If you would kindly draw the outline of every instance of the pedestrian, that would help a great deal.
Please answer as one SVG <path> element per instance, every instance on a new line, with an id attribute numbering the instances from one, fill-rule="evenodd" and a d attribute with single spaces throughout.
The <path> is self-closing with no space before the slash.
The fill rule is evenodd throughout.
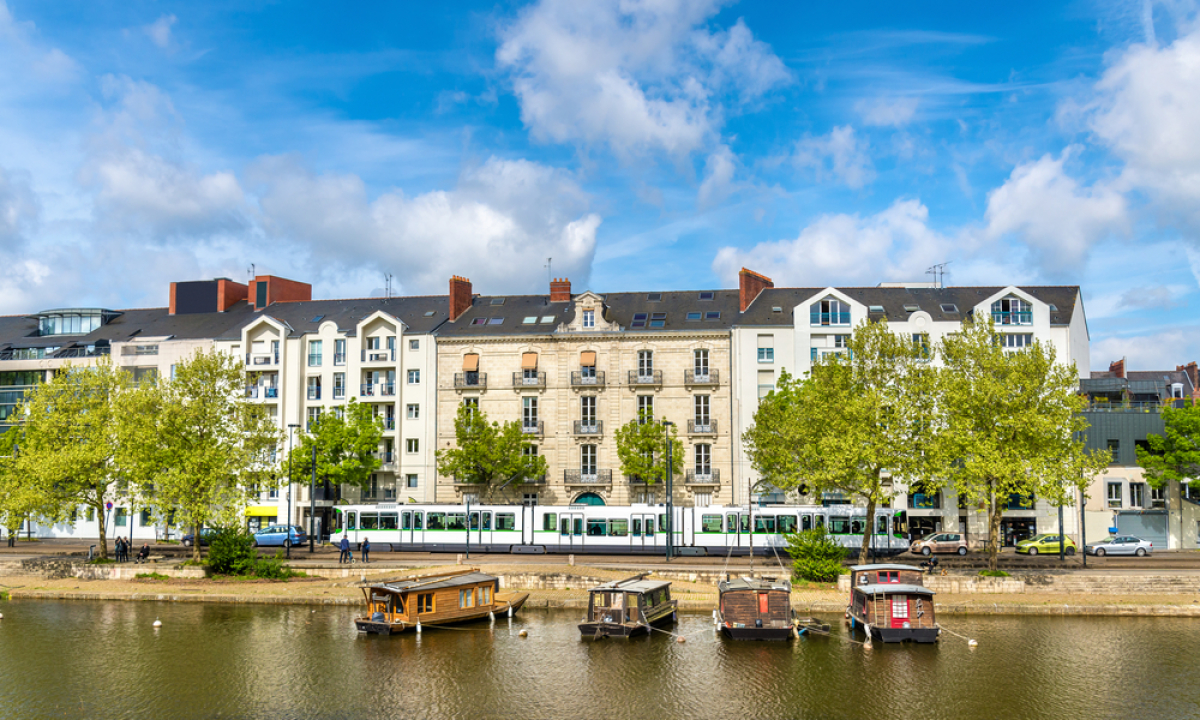
<path id="1" fill-rule="evenodd" d="M 120 536 L 117 536 L 115 544 L 115 559 L 118 563 L 122 562 L 122 557 L 124 541 Z"/>
<path id="2" fill-rule="evenodd" d="M 363 563 L 369 563 L 369 557 L 370 545 L 369 538 L 364 538 L 360 546 L 361 556 Z"/>
<path id="3" fill-rule="evenodd" d="M 339 563 L 343 563 L 347 562 L 350 555 L 350 545 L 347 537 L 344 535 L 340 542 L 339 549 L 340 547 Z"/>

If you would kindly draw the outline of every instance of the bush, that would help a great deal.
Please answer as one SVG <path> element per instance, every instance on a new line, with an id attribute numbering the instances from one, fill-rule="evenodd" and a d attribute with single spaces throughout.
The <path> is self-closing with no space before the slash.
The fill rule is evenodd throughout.
<path id="1" fill-rule="evenodd" d="M 139 580 L 164 581 L 169 580 L 169 576 L 156 572 L 151 572 L 149 573 L 139 573 L 135 575 L 135 580 Z"/>
<path id="2" fill-rule="evenodd" d="M 846 556 L 846 550 L 829 536 L 823 526 L 814 529 L 786 535 L 788 553 L 793 559 L 793 579 L 817 582 L 835 582 L 838 576 L 847 572 L 841 563 Z"/>
<path id="3" fill-rule="evenodd" d="M 1010 574 L 1002 570 L 981 570 L 979 573 L 980 576 L 989 577 L 1010 577 Z"/>
<path id="4" fill-rule="evenodd" d="M 234 528 L 220 528 L 213 531 L 209 541 L 208 566 L 214 574 L 227 575 L 252 575 L 257 559 L 257 552 L 253 544 L 253 536 L 246 531 Z"/>
<path id="5" fill-rule="evenodd" d="M 284 564 L 285 560 L 282 552 L 277 552 L 276 555 L 270 558 L 262 558 L 257 560 L 254 571 L 255 575 L 260 578 L 276 580 L 284 580 L 295 577 L 301 577 L 306 575 L 302 572 L 295 571 L 289 568 Z"/>

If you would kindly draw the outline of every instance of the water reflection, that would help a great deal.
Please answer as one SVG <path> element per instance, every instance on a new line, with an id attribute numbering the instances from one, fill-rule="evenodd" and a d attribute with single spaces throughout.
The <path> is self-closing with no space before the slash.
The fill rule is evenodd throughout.
<path id="1" fill-rule="evenodd" d="M 689 636 L 684 645 L 661 633 L 631 640 L 581 641 L 575 613 L 529 612 L 460 630 L 426 628 L 424 634 L 387 638 L 359 636 L 351 626 L 352 609 L 191 604 L 13 602 L 4 604 L 5 619 L 0 622 L 0 717 L 343 718 L 626 718 L 646 720 L 677 718 L 847 718 L 870 717 L 965 718 L 1172 718 L 1200 716 L 1200 707 L 1190 690 L 1191 660 L 1200 650 L 1200 631 L 1192 620 L 1161 618 L 944 618 L 952 628 L 981 642 L 973 651 L 955 637 L 938 646 L 875 646 L 867 652 L 835 624 L 833 635 L 786 643 L 736 643 L 718 637 L 707 615 L 683 615 L 674 631 Z M 157 617 L 165 624 L 157 631 L 150 626 Z"/>

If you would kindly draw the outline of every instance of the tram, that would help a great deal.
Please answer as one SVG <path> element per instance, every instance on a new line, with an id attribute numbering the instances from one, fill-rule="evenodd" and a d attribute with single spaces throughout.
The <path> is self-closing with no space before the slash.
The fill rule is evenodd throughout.
<path id="1" fill-rule="evenodd" d="M 353 546 L 367 538 L 376 550 L 447 552 L 535 553 L 658 554 L 666 552 L 667 509 L 663 504 L 542 506 L 383 503 L 379 504 L 334 506 L 334 528 L 329 540 L 336 545 L 346 536 Z M 769 555 L 786 551 L 785 534 L 824 526 L 832 538 L 852 553 L 861 547 L 866 508 L 844 505 L 779 505 L 748 508 L 744 506 L 672 507 L 672 528 L 677 555 Z M 905 511 L 883 508 L 876 510 L 871 545 L 878 556 L 895 555 L 909 550 Z"/>

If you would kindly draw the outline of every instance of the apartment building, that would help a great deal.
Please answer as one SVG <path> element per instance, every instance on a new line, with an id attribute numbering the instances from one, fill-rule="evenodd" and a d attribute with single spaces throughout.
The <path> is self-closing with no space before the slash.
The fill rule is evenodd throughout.
<path id="1" fill-rule="evenodd" d="M 476 405 L 493 421 L 519 421 L 538 454 L 544 456 L 550 468 L 546 477 L 523 478 L 493 494 L 492 501 L 550 504 L 615 504 L 665 501 L 665 486 L 622 475 L 615 440 L 616 429 L 646 414 L 675 423 L 684 446 L 683 457 L 672 459 L 678 475 L 673 488 L 675 502 L 700 505 L 731 502 L 734 481 L 731 462 L 735 439 L 731 421 L 730 332 L 738 314 L 738 293 L 730 290 L 621 293 L 572 292 L 569 279 L 553 280 L 546 295 L 499 296 L 473 295 L 470 280 L 453 278 L 449 286 L 450 320 L 437 330 L 438 393 L 437 436 L 439 449 L 454 446 L 454 417 L 462 404 Z M 452 477 L 438 477 L 437 500 L 447 503 L 478 499 L 484 490 Z"/>

